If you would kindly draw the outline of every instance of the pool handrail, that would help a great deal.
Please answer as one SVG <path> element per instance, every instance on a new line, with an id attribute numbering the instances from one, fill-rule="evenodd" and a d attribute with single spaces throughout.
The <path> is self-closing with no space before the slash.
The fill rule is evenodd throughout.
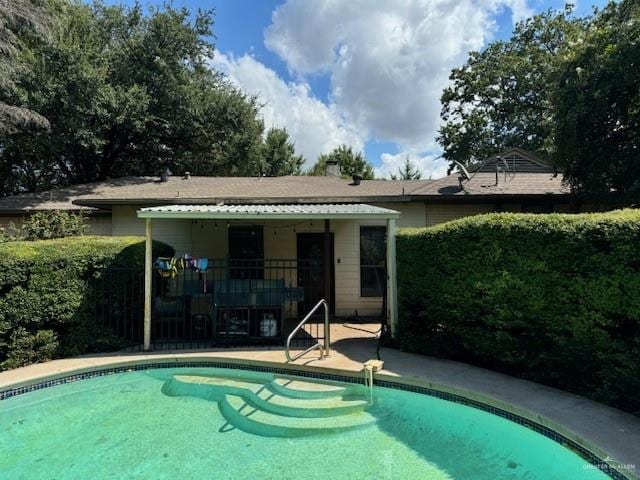
<path id="1" fill-rule="evenodd" d="M 323 298 L 317 303 L 297 326 L 293 330 L 287 338 L 285 353 L 288 362 L 292 362 L 315 349 L 320 349 L 320 358 L 322 359 L 329 356 L 330 350 L 330 336 L 329 313 L 328 302 Z M 324 346 L 319 342 L 316 343 L 302 352 L 292 357 L 290 353 L 290 344 L 296 333 L 300 330 L 316 311 L 320 306 L 324 306 Z"/>

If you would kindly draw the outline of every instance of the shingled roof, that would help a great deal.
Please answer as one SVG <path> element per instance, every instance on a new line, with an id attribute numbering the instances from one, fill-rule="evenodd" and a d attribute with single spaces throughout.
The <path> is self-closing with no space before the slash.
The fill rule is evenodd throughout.
<path id="1" fill-rule="evenodd" d="M 166 182 L 159 181 L 157 177 L 128 177 L 72 187 L 35 194 L 25 194 L 0 198 L 0 211 L 6 212 L 90 208 L 107 208 L 117 204 L 140 205 L 243 203 L 320 203 L 333 202 L 354 203 L 408 201 L 411 192 L 427 184 L 430 180 L 412 181 L 397 181 L 363 180 L 358 186 L 348 179 L 333 177 L 302 176 L 266 177 L 192 177 L 170 176 Z"/>
<path id="2" fill-rule="evenodd" d="M 194 176 L 187 178 L 172 175 L 165 183 L 151 177 L 133 178 L 118 185 L 102 185 L 75 200 L 76 205 L 97 206 L 117 204 L 145 204 L 154 203 L 163 204 L 190 203 L 213 204 L 222 202 L 229 203 L 289 203 L 362 202 L 404 200 L 409 200 L 408 193 L 424 185 L 429 181 L 363 181 L 358 185 L 347 179 L 332 177 L 298 176 L 268 177 L 202 177 Z"/>
<path id="3" fill-rule="evenodd" d="M 465 174 L 457 171 L 445 177 L 421 186 L 412 192 L 412 196 L 417 197 L 446 198 L 492 196 L 528 196 L 567 195 L 571 192 L 563 182 L 563 177 L 548 163 L 529 152 L 516 148 L 512 148 L 497 156 L 490 157 L 480 164 L 470 168 L 469 178 L 465 178 Z"/>
<path id="4" fill-rule="evenodd" d="M 436 180 L 412 192 L 412 196 L 433 197 L 453 197 L 474 195 L 479 196 L 494 196 L 498 195 L 517 196 L 562 195 L 570 194 L 569 188 L 563 184 L 561 176 L 547 173 L 516 173 L 512 175 L 500 173 L 496 182 L 496 173 L 480 172 L 472 176 L 471 180 L 460 181 L 460 174 L 456 172 L 441 179 Z"/>
<path id="5" fill-rule="evenodd" d="M 170 176 L 166 182 L 162 182 L 156 177 L 127 177 L 48 191 L 0 198 L 0 213 L 21 213 L 34 210 L 84 210 L 108 209 L 113 205 L 138 205 L 142 206 L 188 204 L 251 204 L 334 203 L 376 203 L 434 199 L 451 200 L 497 196 L 514 196 L 568 195 L 569 191 L 553 168 L 530 153 L 516 148 L 503 153 L 501 159 L 493 156 L 469 174 L 470 179 L 460 180 L 461 174 L 456 172 L 438 180 L 365 180 L 356 186 L 350 179 L 325 176 L 235 177 Z M 506 160 L 507 165 L 499 171 L 496 183 L 496 166 L 504 165 Z"/>
<path id="6" fill-rule="evenodd" d="M 95 211 L 95 208 L 77 205 L 72 203 L 78 196 L 78 187 L 71 187 L 71 188 L 51 190 L 43 192 L 33 193 L 27 193 L 4 197 L 0 197 L 0 213 L 7 214 L 19 214 L 32 211 L 49 211 L 54 210 L 77 211 Z"/>

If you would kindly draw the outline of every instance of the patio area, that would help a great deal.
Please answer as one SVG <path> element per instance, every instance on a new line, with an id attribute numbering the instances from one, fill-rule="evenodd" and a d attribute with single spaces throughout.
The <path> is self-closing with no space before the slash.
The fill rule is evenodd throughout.
<path id="1" fill-rule="evenodd" d="M 393 333 L 397 317 L 397 285 L 395 235 L 386 234 L 395 231 L 400 212 L 367 204 L 316 204 L 311 205 L 298 204 L 224 205 L 173 205 L 143 208 L 136 211 L 137 218 L 144 221 L 146 242 L 143 295 L 137 295 L 144 299 L 144 319 L 125 331 L 135 331 L 137 341 L 142 333 L 142 350 L 194 348 L 216 348 L 221 345 L 283 345 L 288 334 L 323 298 L 333 319 L 355 316 L 384 317 Z M 152 248 L 153 239 L 162 239 L 175 248 L 175 258 L 153 258 Z M 308 347 L 320 338 L 318 328 L 310 327 L 315 319 L 311 318 L 309 328 L 294 339 L 297 347 Z"/>

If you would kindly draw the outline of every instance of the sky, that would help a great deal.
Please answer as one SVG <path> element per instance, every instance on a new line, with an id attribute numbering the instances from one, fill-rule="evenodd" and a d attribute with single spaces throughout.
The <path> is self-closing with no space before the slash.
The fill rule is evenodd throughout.
<path id="1" fill-rule="evenodd" d="M 450 69 L 463 64 L 470 50 L 480 50 L 493 40 L 509 38 L 515 22 L 549 8 L 562 8 L 565 2 L 553 0 L 177 0 L 173 1 L 174 6 L 185 6 L 190 9 L 215 9 L 216 54 L 211 67 L 225 72 L 231 80 L 248 93 L 257 95 L 263 106 L 261 111 L 266 127 L 285 127 L 294 141 L 297 152 L 303 154 L 310 167 L 319 156 L 344 143 L 364 152 L 379 177 L 387 177 L 398 170 L 407 157 L 421 169 L 424 178 L 438 178 L 446 173 L 446 162 L 440 158 L 441 151 L 435 140 L 439 126 L 440 96 L 447 83 Z M 589 14 L 594 6 L 601 7 L 606 0 L 576 0 L 577 14 Z M 163 0 L 155 0 L 148 4 L 161 4 Z"/>

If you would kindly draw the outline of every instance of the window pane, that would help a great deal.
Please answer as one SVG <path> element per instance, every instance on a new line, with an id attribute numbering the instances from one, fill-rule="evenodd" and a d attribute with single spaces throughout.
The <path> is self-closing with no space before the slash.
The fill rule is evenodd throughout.
<path id="1" fill-rule="evenodd" d="M 385 266 L 386 247 L 385 242 L 386 227 L 361 227 L 360 234 L 361 296 L 369 297 L 372 296 L 377 297 L 382 296 L 386 285 Z"/>
<path id="2" fill-rule="evenodd" d="M 385 227 L 361 227 L 360 244 L 360 257 L 361 265 L 378 265 L 383 266 L 385 259 Z"/>
<path id="3" fill-rule="evenodd" d="M 261 226 L 251 226 L 247 227 L 229 227 L 229 257 L 233 259 L 262 259 L 264 254 L 263 230 Z"/>
<path id="4" fill-rule="evenodd" d="M 386 283 L 385 272 L 384 267 L 379 267 L 361 266 L 361 296 L 366 297 L 379 297 L 383 296 Z"/>
<path id="5" fill-rule="evenodd" d="M 264 265 L 262 261 L 264 254 L 263 227 L 259 226 L 249 226 L 245 227 L 229 227 L 228 243 L 230 263 L 231 269 L 230 273 L 232 279 L 259 279 L 263 278 Z"/>

